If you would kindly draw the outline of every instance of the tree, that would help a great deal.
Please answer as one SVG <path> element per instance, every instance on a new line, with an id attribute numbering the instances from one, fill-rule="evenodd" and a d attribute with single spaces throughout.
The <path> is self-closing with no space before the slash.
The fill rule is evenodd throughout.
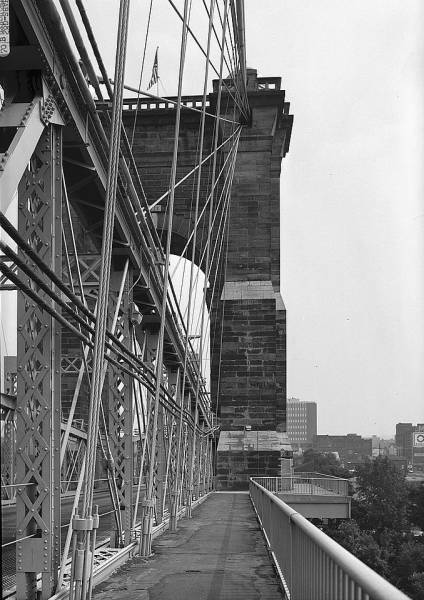
<path id="1" fill-rule="evenodd" d="M 420 541 L 416 539 L 411 539 L 401 544 L 398 551 L 391 561 L 391 580 L 400 588 L 406 592 L 420 598 L 424 597 L 415 593 L 420 589 L 420 585 L 423 586 L 421 591 L 424 592 L 424 544 Z"/>
<path id="2" fill-rule="evenodd" d="M 363 530 L 375 532 L 375 538 L 379 542 L 386 531 L 400 533 L 408 530 L 407 511 L 407 489 L 405 483 L 405 477 L 387 457 L 379 457 L 372 461 L 368 461 L 357 469 L 356 489 L 355 500 L 352 504 L 352 516 Z"/>
<path id="3" fill-rule="evenodd" d="M 410 580 L 410 596 L 416 600 L 424 600 L 424 572 L 420 573 L 414 573 Z"/>
<path id="4" fill-rule="evenodd" d="M 414 487 L 409 490 L 408 505 L 408 517 L 412 524 L 418 527 L 424 532 L 424 482 L 418 487 Z"/>
<path id="5" fill-rule="evenodd" d="M 378 544 L 370 533 L 362 530 L 354 520 L 348 520 L 335 523 L 335 522 L 324 528 L 325 533 L 330 536 L 338 543 L 371 568 L 381 575 L 387 577 L 389 570 L 388 555 L 384 548 Z"/>
<path id="6" fill-rule="evenodd" d="M 296 472 L 315 472 L 345 478 L 349 476 L 348 471 L 342 467 L 336 458 L 333 453 L 321 453 L 309 448 L 303 455 L 301 464 L 296 467 Z"/>
<path id="7" fill-rule="evenodd" d="M 387 457 L 380 457 L 357 468 L 356 491 L 352 501 L 352 521 L 333 521 L 323 528 L 325 532 L 358 558 L 415 600 L 424 600 L 424 538 L 414 538 L 411 533 L 412 523 L 419 526 L 422 522 L 423 502 L 424 491 L 420 488 L 408 492 L 404 476 Z"/>

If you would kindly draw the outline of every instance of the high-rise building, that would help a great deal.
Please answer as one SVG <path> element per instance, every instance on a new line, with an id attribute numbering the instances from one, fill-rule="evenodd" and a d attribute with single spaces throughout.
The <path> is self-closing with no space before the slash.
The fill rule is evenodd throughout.
<path id="1" fill-rule="evenodd" d="M 398 451 L 399 456 L 404 457 L 408 459 L 408 461 L 412 461 L 412 451 L 413 427 L 412 423 L 396 423 L 396 433 L 395 438 L 396 444 Z"/>
<path id="2" fill-rule="evenodd" d="M 424 470 L 424 424 L 418 424 L 414 426 L 412 423 L 398 423 L 396 426 L 396 445 L 398 449 L 398 455 L 407 459 L 408 463 L 413 465 L 414 469 L 420 470 Z"/>
<path id="3" fill-rule="evenodd" d="M 412 458 L 412 463 L 414 470 L 424 471 L 424 424 L 417 424 L 414 428 L 413 435 Z"/>
<path id="4" fill-rule="evenodd" d="M 317 406 L 315 402 L 303 401 L 295 398 L 291 398 L 287 400 L 287 431 L 290 442 L 294 448 L 300 448 L 304 449 L 312 446 L 314 437 L 317 432 Z"/>

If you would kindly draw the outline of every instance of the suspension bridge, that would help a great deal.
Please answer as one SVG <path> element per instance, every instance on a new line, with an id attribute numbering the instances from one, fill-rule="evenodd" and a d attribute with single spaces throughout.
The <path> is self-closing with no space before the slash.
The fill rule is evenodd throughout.
<path id="1" fill-rule="evenodd" d="M 317 517 L 348 518 L 351 512 L 346 481 L 311 473 L 294 476 L 290 468 L 290 447 L 286 433 L 286 313 L 280 287 L 280 163 L 289 150 L 293 119 L 279 77 L 264 77 L 246 65 L 245 10 L 242 0 L 168 3 L 175 22 L 176 90 L 173 96 L 156 93 L 125 83 L 130 12 L 130 0 L 119 1 L 114 75 L 108 74 L 83 0 L 0 0 L 0 181 L 1 203 L 0 283 L 3 331 L 13 329 L 16 353 L 2 346 L 1 434 L 3 598 L 27 599 L 150 598 L 404 598 L 400 593 L 316 529 L 307 519 Z M 199 55 L 198 95 L 183 93 L 186 61 L 195 50 Z M 110 574 L 130 560 L 127 575 L 109 580 Z M 144 61 L 152 7 L 151 1 L 144 45 Z M 203 13 L 202 27 L 193 15 L 195 8 Z M 150 81 L 158 82 L 157 64 Z"/>

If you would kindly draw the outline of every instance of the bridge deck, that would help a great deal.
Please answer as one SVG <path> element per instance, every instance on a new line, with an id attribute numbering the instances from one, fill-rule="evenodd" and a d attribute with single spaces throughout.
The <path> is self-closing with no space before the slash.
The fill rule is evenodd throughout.
<path id="1" fill-rule="evenodd" d="M 185 600 L 193 598 L 197 600 L 282 600 L 280 586 L 267 552 L 264 539 L 252 507 L 248 493 L 227 492 L 212 494 L 201 506 L 196 509 L 191 520 L 183 518 L 176 533 L 167 532 L 153 542 L 153 555 L 150 559 L 134 558 L 96 588 L 94 595 L 95 600 L 169 600 Z"/>

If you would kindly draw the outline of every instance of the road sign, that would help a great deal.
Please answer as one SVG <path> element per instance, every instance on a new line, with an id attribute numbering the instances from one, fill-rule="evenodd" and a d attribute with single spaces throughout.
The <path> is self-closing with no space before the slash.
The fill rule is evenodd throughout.
<path id="1" fill-rule="evenodd" d="M 416 447 L 423 447 L 424 449 L 424 432 L 414 432 L 413 437 L 413 446 Z"/>

